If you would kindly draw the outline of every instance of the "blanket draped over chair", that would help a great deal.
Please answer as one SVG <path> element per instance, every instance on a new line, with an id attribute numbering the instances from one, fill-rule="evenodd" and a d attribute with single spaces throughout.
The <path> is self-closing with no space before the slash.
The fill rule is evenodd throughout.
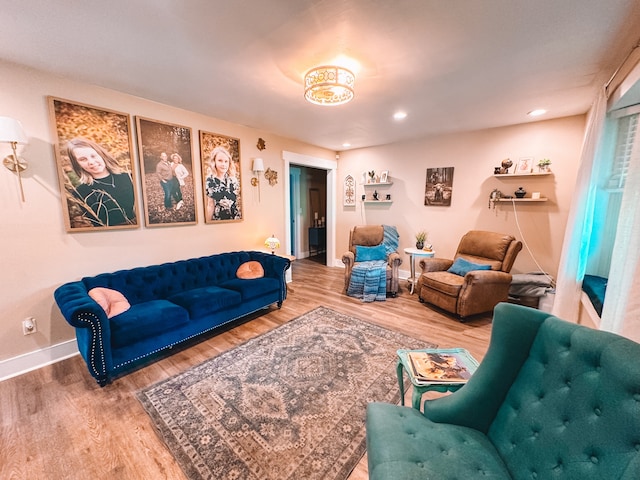
<path id="1" fill-rule="evenodd" d="M 363 302 L 386 301 L 386 278 L 387 260 L 375 260 L 358 262 L 356 258 L 356 262 L 353 267 L 347 295 L 362 299 Z M 383 243 L 387 256 L 397 250 L 399 243 L 399 236 L 394 226 L 383 225 L 384 232 Z"/>

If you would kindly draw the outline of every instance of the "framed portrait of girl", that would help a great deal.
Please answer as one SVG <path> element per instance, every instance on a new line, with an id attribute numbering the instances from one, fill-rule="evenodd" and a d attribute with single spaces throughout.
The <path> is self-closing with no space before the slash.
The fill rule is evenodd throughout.
<path id="1" fill-rule="evenodd" d="M 243 220 L 241 183 L 240 144 L 239 139 L 222 135 L 200 131 L 200 148 L 203 184 L 203 195 L 205 219 L 205 223 L 234 222 Z"/>
<path id="2" fill-rule="evenodd" d="M 55 151 L 65 225 L 68 232 L 132 228 L 137 228 L 139 224 L 135 171 L 133 162 L 130 119 L 128 114 L 52 97 L 48 97 L 52 126 L 56 140 Z"/>

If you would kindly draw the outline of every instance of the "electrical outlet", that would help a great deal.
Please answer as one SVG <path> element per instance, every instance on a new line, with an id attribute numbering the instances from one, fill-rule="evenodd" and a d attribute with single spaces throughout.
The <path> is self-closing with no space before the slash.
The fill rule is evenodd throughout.
<path id="1" fill-rule="evenodd" d="M 23 335 L 28 335 L 36 333 L 37 331 L 36 319 L 33 317 L 27 317 L 22 321 Z"/>

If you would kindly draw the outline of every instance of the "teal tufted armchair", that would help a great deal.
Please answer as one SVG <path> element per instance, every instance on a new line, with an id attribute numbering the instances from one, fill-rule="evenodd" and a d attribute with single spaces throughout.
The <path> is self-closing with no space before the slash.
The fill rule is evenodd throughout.
<path id="1" fill-rule="evenodd" d="M 424 414 L 411 408 L 374 402 L 368 405 L 366 420 L 369 474 L 371 480 L 394 479 L 489 479 L 640 480 L 640 344 L 616 335 L 565 322 L 540 311 L 517 305 L 502 303 L 495 308 L 491 342 L 487 353 L 475 374 L 465 386 L 453 394 L 425 402 Z"/>

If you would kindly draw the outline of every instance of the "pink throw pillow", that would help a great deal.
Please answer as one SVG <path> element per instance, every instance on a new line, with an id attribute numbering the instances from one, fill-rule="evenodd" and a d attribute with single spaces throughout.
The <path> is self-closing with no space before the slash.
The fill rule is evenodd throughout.
<path id="1" fill-rule="evenodd" d="M 112 289 L 101 287 L 97 287 L 92 289 L 88 292 L 89 296 L 101 306 L 106 313 L 108 318 L 111 318 L 130 309 L 130 304 L 121 292 Z"/>

